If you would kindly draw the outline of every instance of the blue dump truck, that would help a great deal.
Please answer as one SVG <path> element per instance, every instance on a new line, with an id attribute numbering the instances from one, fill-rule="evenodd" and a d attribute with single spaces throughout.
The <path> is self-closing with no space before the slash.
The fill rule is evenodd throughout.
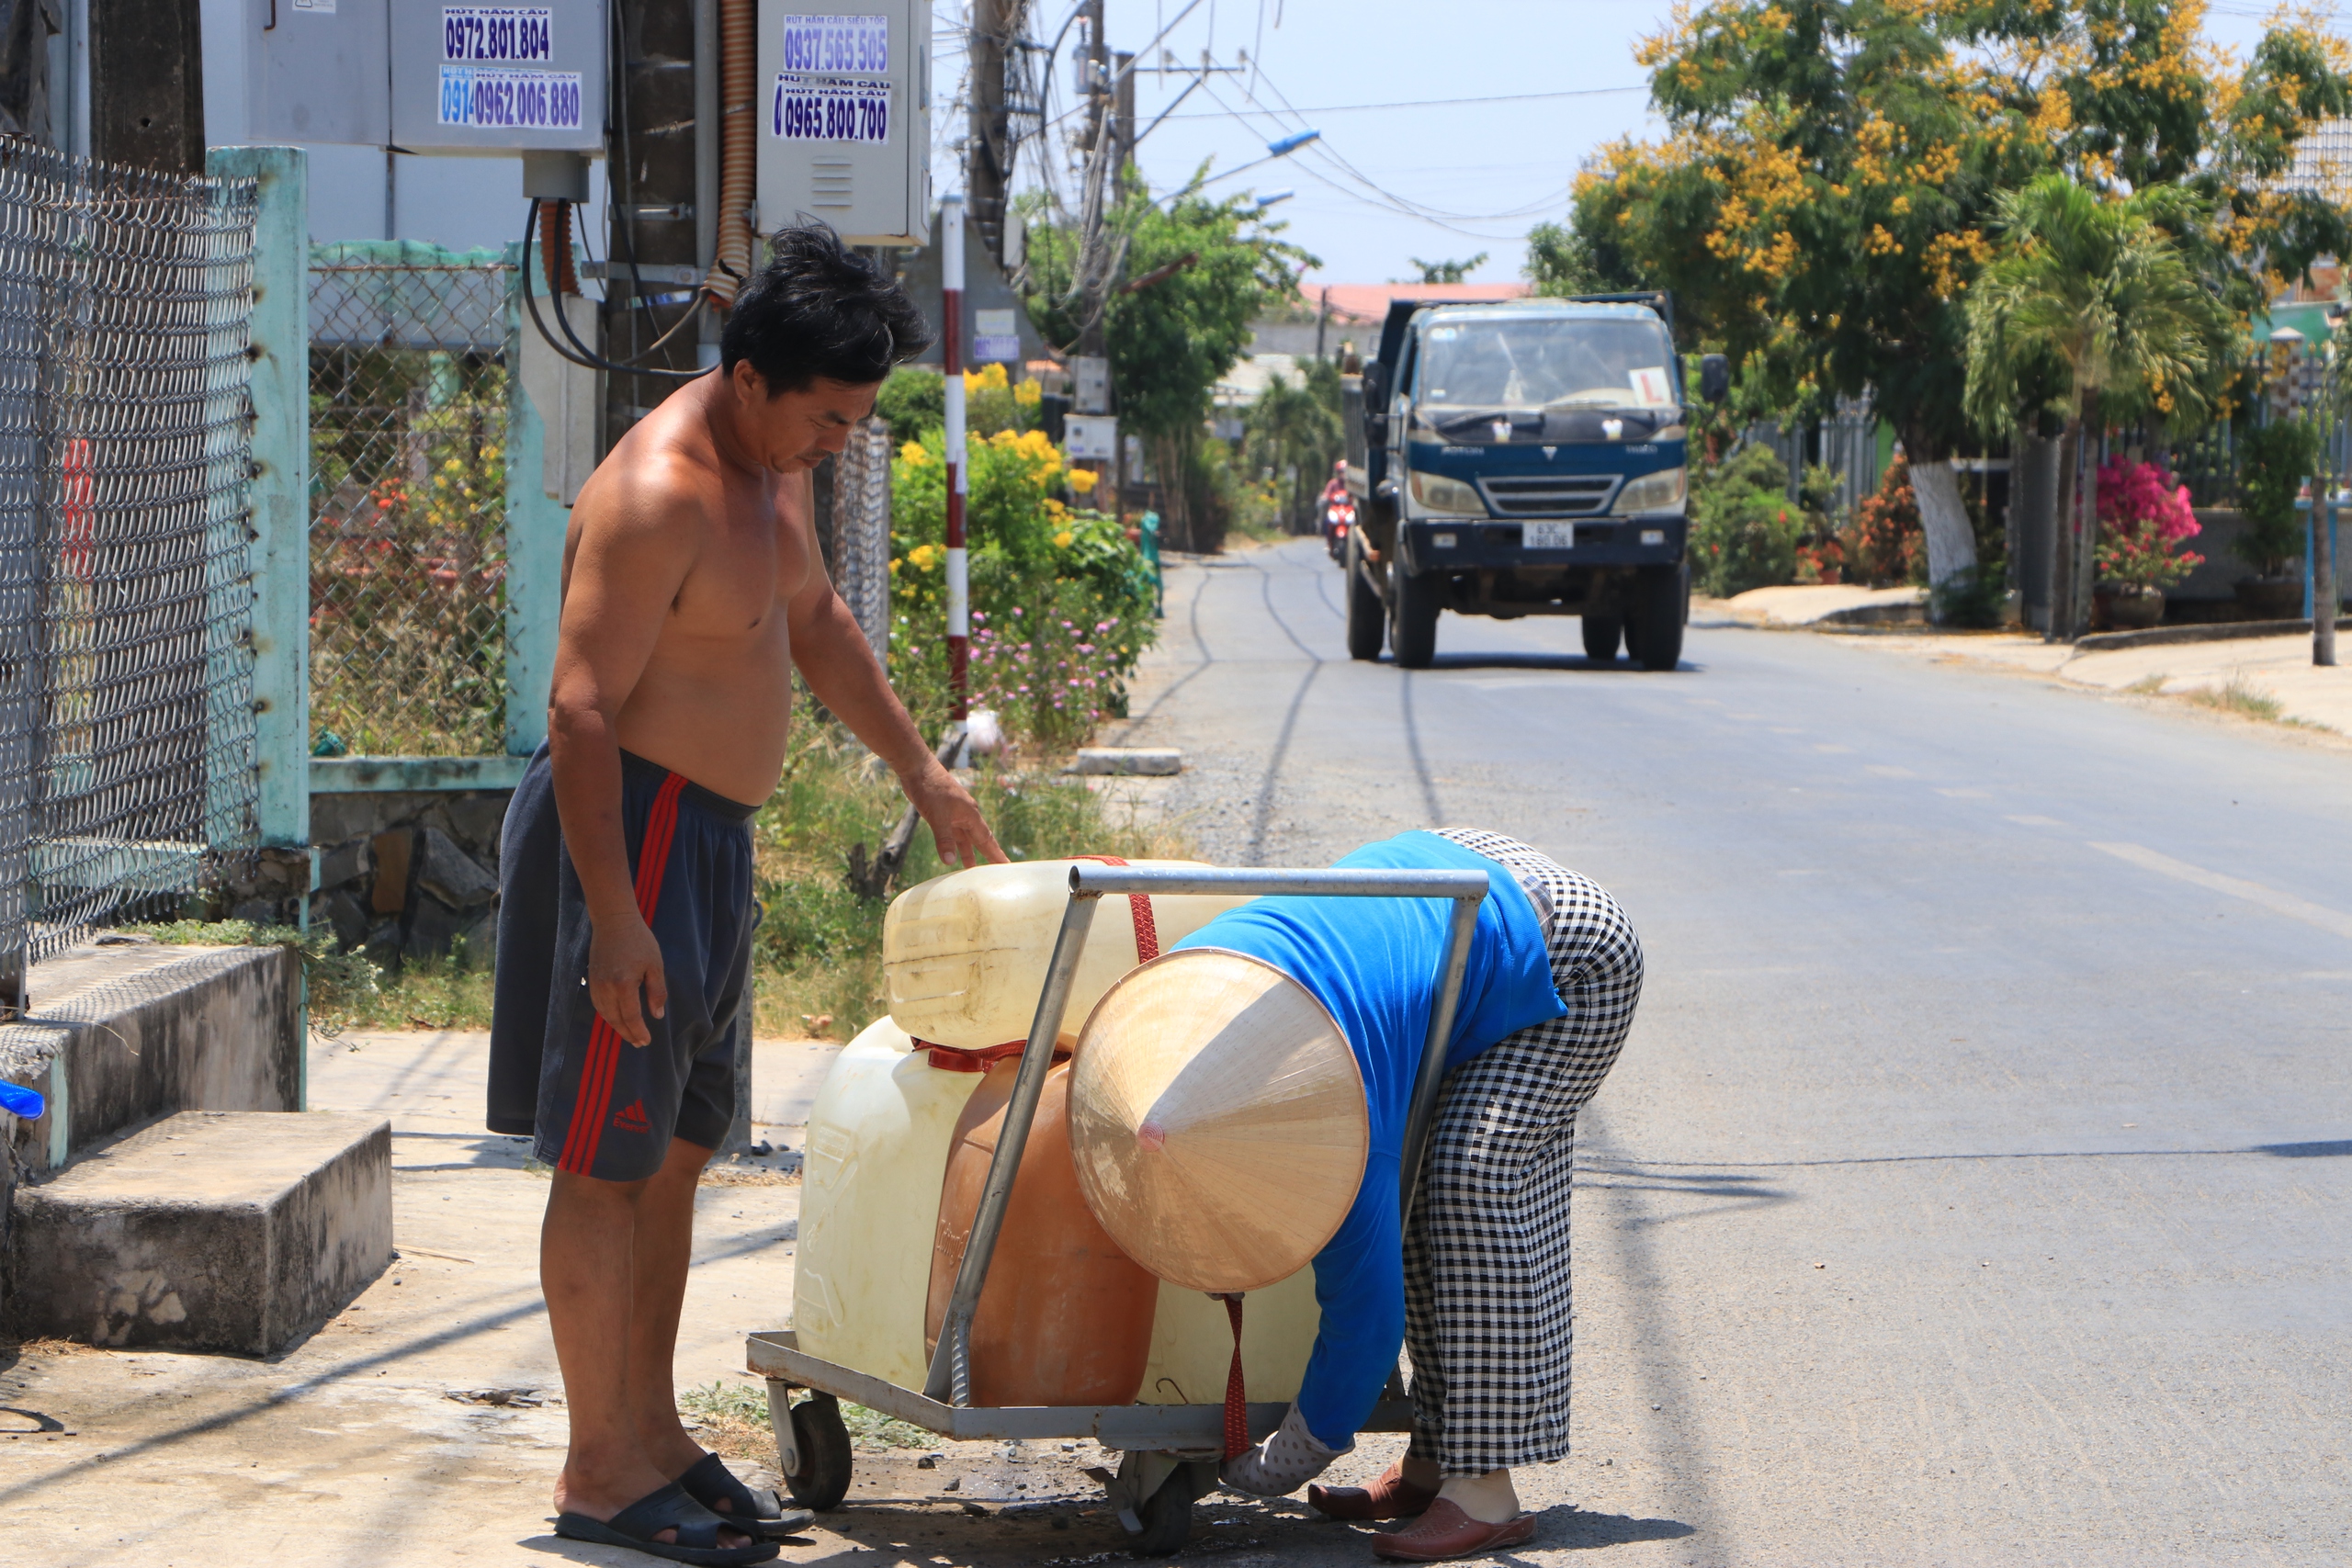
<path id="1" fill-rule="evenodd" d="M 1359 519 L 1346 552 L 1348 645 L 1353 659 L 1376 660 L 1385 638 L 1400 668 L 1430 664 L 1441 611 L 1510 619 L 1531 615 L 1577 615 L 1588 656 L 1612 663 L 1622 645 L 1645 670 L 1673 670 L 1679 660 L 1689 598 L 1685 397 L 1667 295 L 1642 294 L 1465 303 L 1393 302 L 1374 359 L 1343 381 L 1348 484 Z M 1720 401 L 1729 380 L 1722 355 L 1702 361 L 1702 397 Z"/>

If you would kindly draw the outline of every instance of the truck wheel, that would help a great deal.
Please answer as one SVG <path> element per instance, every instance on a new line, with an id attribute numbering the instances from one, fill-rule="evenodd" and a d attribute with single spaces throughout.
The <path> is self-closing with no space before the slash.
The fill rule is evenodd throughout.
<path id="1" fill-rule="evenodd" d="M 1688 606 L 1688 567 L 1670 568 L 1643 568 L 1638 570 L 1629 618 L 1627 642 L 1629 650 L 1646 671 L 1673 671 L 1679 663 Z"/>
<path id="2" fill-rule="evenodd" d="M 1400 570 L 1392 572 L 1390 646 L 1396 663 L 1403 669 L 1426 669 L 1433 660 L 1440 607 L 1439 581 L 1434 573 L 1407 574 Z"/>
<path id="3" fill-rule="evenodd" d="M 1359 537 L 1351 534 L 1342 557 L 1347 577 L 1347 646 L 1351 660 L 1369 661 L 1376 660 L 1381 652 L 1385 631 L 1381 596 L 1372 579 L 1372 567 L 1363 558 Z"/>
<path id="4" fill-rule="evenodd" d="M 1588 612 L 1580 617 L 1583 647 L 1589 660 L 1601 665 L 1613 664 L 1617 658 L 1623 629 L 1622 618 L 1614 613 Z"/>

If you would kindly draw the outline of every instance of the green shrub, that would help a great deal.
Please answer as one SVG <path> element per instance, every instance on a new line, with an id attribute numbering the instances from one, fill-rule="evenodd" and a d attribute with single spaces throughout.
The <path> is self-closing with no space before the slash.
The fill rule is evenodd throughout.
<path id="1" fill-rule="evenodd" d="M 1787 499 L 1787 469 L 1770 446 L 1751 442 L 1703 478 L 1691 501 L 1691 553 L 1697 586 L 1711 596 L 1729 597 L 1754 588 L 1795 582 L 1798 542 L 1807 530 L 1804 509 Z"/>
<path id="2" fill-rule="evenodd" d="M 1007 432 L 967 440 L 966 513 L 973 635 L 972 689 L 975 704 L 995 708 L 1009 736 L 1055 750 L 1082 741 L 1101 718 L 1125 713 L 1125 680 L 1155 634 L 1153 581 L 1137 547 L 1112 519 L 1066 504 L 1057 491 L 1091 489 L 1092 475 L 1065 472 L 1061 457 L 1041 432 Z M 935 430 L 902 446 L 894 466 L 892 682 L 919 718 L 944 716 L 946 693 L 944 437 Z"/>
<path id="3" fill-rule="evenodd" d="M 2238 491 L 2246 526 L 2232 543 L 2232 550 L 2264 578 L 2286 575 L 2288 563 L 2302 555 L 2305 527 L 2296 506 L 2303 482 L 2317 465 L 2318 443 L 2314 427 L 2301 422 L 2279 421 L 2245 433 L 2237 439 Z"/>

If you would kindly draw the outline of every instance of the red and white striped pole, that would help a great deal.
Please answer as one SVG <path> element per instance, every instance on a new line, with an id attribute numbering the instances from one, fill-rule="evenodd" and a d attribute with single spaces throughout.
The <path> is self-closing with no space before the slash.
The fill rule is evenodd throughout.
<path id="1" fill-rule="evenodd" d="M 968 716 L 968 583 L 965 525 L 966 476 L 966 396 L 962 370 L 962 302 L 965 270 L 964 197 L 949 194 L 941 203 L 944 392 L 946 606 L 952 718 L 962 720 Z"/>

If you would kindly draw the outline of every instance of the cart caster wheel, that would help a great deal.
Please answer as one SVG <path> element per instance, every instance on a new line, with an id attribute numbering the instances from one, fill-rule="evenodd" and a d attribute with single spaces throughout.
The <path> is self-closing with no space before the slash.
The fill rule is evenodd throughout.
<path id="1" fill-rule="evenodd" d="M 817 1512 L 831 1512 L 842 1503 L 851 1481 L 853 1450 L 836 1397 L 817 1392 L 808 1399 L 790 1407 L 790 1418 L 800 1463 L 797 1469 L 786 1471 L 783 1478 L 795 1503 Z"/>
<path id="2" fill-rule="evenodd" d="M 1128 1542 L 1131 1554 L 1138 1558 L 1170 1556 L 1182 1549 L 1190 1536 L 1193 1502 L 1216 1487 L 1218 1464 L 1215 1460 L 1177 1464 L 1158 1491 L 1136 1511 L 1143 1529 Z"/>
<path id="3" fill-rule="evenodd" d="M 1180 1468 L 1137 1512 L 1144 1529 L 1130 1541 L 1130 1552 L 1136 1558 L 1167 1557 L 1178 1552 L 1190 1538 L 1194 1491 L 1184 1470 Z"/>

